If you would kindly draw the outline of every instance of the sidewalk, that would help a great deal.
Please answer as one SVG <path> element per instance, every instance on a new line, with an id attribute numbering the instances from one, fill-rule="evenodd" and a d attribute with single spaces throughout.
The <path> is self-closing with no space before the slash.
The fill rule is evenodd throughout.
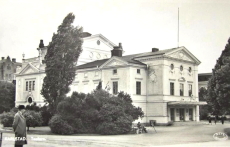
<path id="1" fill-rule="evenodd" d="M 82 146 L 93 147 L 147 147 L 155 146 L 178 147 L 176 146 L 183 147 L 195 147 L 193 146 L 202 147 L 220 147 L 218 146 L 226 147 L 230 145 L 230 140 L 224 141 L 217 141 L 213 138 L 213 134 L 219 132 L 223 132 L 223 129 L 230 128 L 230 124 L 223 125 L 219 123 L 215 125 L 202 124 L 183 126 L 155 126 L 157 134 L 153 128 L 147 127 L 149 133 L 138 134 L 116 135 L 108 135 L 86 134 L 62 135 L 49 135 L 52 133 L 45 135 L 38 135 L 38 133 L 36 132 L 49 131 L 49 127 L 41 127 L 31 128 L 31 132 L 28 133 L 28 147 L 56 147 L 75 146 L 80 147 Z M 8 130 L 3 133 L 3 137 L 14 137 L 14 134 L 12 130 Z M 3 140 L 3 147 L 8 147 L 13 146 L 14 142 L 12 141 Z M 34 138 L 43 139 L 43 141 L 33 140 L 30 138 Z"/>

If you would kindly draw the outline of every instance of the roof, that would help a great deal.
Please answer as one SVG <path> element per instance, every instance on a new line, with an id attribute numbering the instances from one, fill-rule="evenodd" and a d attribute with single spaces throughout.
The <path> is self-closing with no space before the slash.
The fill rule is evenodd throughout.
<path id="1" fill-rule="evenodd" d="M 162 55 L 177 49 L 179 48 L 174 48 L 170 49 L 160 50 L 155 52 L 151 52 L 141 53 L 135 56 L 135 58 L 144 57 L 149 56 Z"/>
<path id="2" fill-rule="evenodd" d="M 105 63 L 105 62 L 109 60 L 109 58 L 101 60 L 98 60 L 91 62 L 81 65 L 77 66 L 77 69 L 91 68 L 95 67 L 99 66 L 98 67 Z"/>
<path id="3" fill-rule="evenodd" d="M 211 76 L 213 74 L 211 73 L 199 73 L 198 76 Z"/>
<path id="4" fill-rule="evenodd" d="M 116 57 L 121 59 L 129 63 L 137 64 L 142 65 L 147 65 L 137 60 L 134 59 L 136 58 L 150 56 L 161 55 L 172 51 L 173 50 L 177 49 L 178 48 L 174 48 L 172 49 L 168 49 L 162 50 L 155 52 L 137 53 L 139 54 L 125 55 L 127 56 L 117 57 L 116 55 Z M 79 69 L 91 68 L 95 67 L 100 66 L 110 59 L 111 58 L 106 59 L 98 60 L 91 62 L 81 65 L 77 66 L 77 69 Z"/>

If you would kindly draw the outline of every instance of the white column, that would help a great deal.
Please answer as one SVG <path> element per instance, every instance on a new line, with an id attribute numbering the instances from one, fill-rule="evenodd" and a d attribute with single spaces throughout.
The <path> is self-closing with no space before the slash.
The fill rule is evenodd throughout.
<path id="1" fill-rule="evenodd" d="M 196 108 L 196 121 L 199 122 L 200 121 L 199 116 L 199 105 L 197 105 Z"/>

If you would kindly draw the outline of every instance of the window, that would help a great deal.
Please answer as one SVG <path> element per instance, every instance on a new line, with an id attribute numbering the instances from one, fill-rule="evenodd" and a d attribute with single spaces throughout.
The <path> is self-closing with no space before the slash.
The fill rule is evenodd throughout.
<path id="1" fill-rule="evenodd" d="M 31 92 L 32 82 L 32 81 L 29 81 L 29 89 Z"/>
<path id="2" fill-rule="evenodd" d="M 170 95 L 174 95 L 174 83 L 172 82 L 170 82 Z"/>
<path id="3" fill-rule="evenodd" d="M 192 84 L 187 85 L 189 86 L 189 88 L 188 92 L 189 96 L 192 96 Z"/>
<path id="4" fill-rule="evenodd" d="M 34 91 L 35 89 L 35 81 L 26 81 L 26 91 L 32 91 L 30 90 Z"/>
<path id="5" fill-rule="evenodd" d="M 180 96 L 184 96 L 184 84 L 180 83 Z"/>
<path id="6" fill-rule="evenodd" d="M 192 68 L 190 66 L 189 68 L 189 73 L 193 72 L 192 71 Z"/>
<path id="7" fill-rule="evenodd" d="M 26 91 L 28 91 L 28 80 L 26 83 Z"/>
<path id="8" fill-rule="evenodd" d="M 171 64 L 170 67 L 171 70 L 175 69 L 174 68 L 174 64 Z"/>
<path id="9" fill-rule="evenodd" d="M 113 94 L 117 94 L 118 92 L 118 82 L 113 82 Z"/>
<path id="10" fill-rule="evenodd" d="M 84 73 L 84 77 L 87 78 L 88 77 L 87 73 Z"/>
<path id="11" fill-rule="evenodd" d="M 140 69 L 137 69 L 137 74 L 140 74 Z"/>
<path id="12" fill-rule="evenodd" d="M 183 71 L 183 66 L 181 64 L 180 69 L 180 71 Z"/>
<path id="13" fill-rule="evenodd" d="M 35 81 L 33 81 L 32 90 L 35 90 Z"/>
<path id="14" fill-rule="evenodd" d="M 141 95 L 141 82 L 136 82 L 136 93 L 137 95 Z"/>
<path id="15" fill-rule="evenodd" d="M 113 72 L 113 74 L 117 74 L 117 69 L 114 69 Z"/>

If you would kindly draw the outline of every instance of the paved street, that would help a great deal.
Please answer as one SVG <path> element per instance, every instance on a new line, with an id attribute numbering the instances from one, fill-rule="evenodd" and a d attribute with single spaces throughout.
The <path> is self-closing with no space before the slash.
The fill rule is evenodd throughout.
<path id="1" fill-rule="evenodd" d="M 209 146 L 207 147 L 229 146 L 230 140 L 222 141 L 217 141 L 213 138 L 213 134 L 219 132 L 226 132 L 230 133 L 230 123 L 223 125 L 219 123 L 216 125 L 209 125 L 205 123 L 195 123 L 191 125 L 179 125 L 167 127 L 159 126 L 155 127 L 157 131 L 157 134 L 153 128 L 148 128 L 148 133 L 140 134 L 116 135 L 96 135 L 92 134 L 88 135 L 87 134 L 67 135 L 53 135 L 49 131 L 49 127 L 41 127 L 31 128 L 31 130 L 28 134 L 28 147 L 56 147 L 75 146 L 79 147 L 83 146 L 92 147 L 129 147 L 152 146 L 183 147 L 189 147 L 198 146 L 202 147 Z M 3 141 L 2 143 L 3 147 L 12 147 L 14 143 L 13 141 L 6 140 L 7 137 L 14 137 L 12 130 L 3 130 Z M 38 135 L 40 134 L 48 134 L 46 135 Z"/>

